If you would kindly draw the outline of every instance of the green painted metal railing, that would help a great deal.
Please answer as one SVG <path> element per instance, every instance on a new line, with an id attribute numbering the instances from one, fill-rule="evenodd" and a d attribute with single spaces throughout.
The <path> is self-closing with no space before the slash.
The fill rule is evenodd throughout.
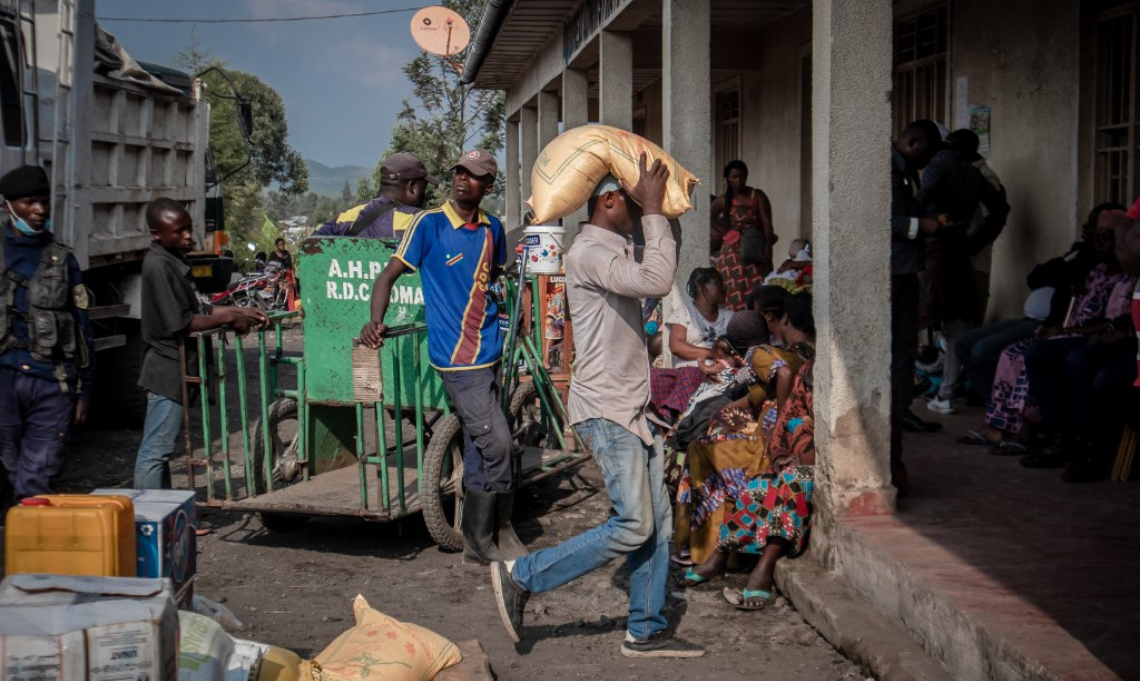
<path id="1" fill-rule="evenodd" d="M 301 467 L 303 480 L 310 476 L 307 429 L 307 404 L 303 398 L 305 385 L 305 369 L 302 357 L 284 355 L 283 323 L 299 315 L 295 312 L 270 312 L 269 327 L 253 332 L 258 351 L 257 368 L 258 391 L 255 405 L 260 418 L 261 451 L 253 450 L 245 344 L 246 340 L 227 326 L 191 335 L 199 345 L 197 377 L 183 377 L 187 383 L 199 386 L 199 406 L 201 457 L 197 458 L 187 451 L 191 485 L 196 486 L 196 467 L 205 467 L 205 487 L 207 502 L 216 502 L 219 496 L 228 501 L 243 497 L 253 497 L 273 489 L 274 435 L 269 419 L 271 404 L 279 398 L 293 398 L 297 404 L 297 464 Z M 231 446 L 230 417 L 230 387 L 237 390 L 239 431 L 242 452 L 240 460 L 242 489 L 240 496 L 235 485 Z M 281 389 L 279 368 L 283 365 L 295 366 L 296 389 Z M 226 349 L 232 342 L 234 375 L 230 375 Z M 256 456 L 261 458 L 263 481 L 256 480 Z M 267 350 L 267 334 L 274 335 L 272 355 Z M 220 496 L 216 485 L 220 475 L 223 492 Z M 213 428 L 216 407 L 218 434 Z M 258 482 L 265 482 L 260 493 Z M 185 441 L 192 442 L 187 432 Z"/>
<path id="2" fill-rule="evenodd" d="M 450 405 L 430 406 L 426 379 L 433 370 L 421 355 L 426 324 L 419 322 L 389 329 L 383 346 L 376 351 L 390 385 L 384 385 L 381 400 L 340 406 L 308 401 L 306 391 L 306 363 L 304 357 L 285 353 L 281 326 L 299 313 L 270 313 L 270 326 L 243 338 L 228 327 L 194 334 L 203 351 L 198 354 L 198 377 L 184 377 L 188 385 L 199 384 L 199 456 L 188 446 L 187 459 L 191 487 L 204 487 L 207 504 L 223 505 L 274 493 L 276 424 L 270 422 L 274 402 L 285 397 L 296 401 L 297 421 L 295 441 L 281 444 L 295 448 L 299 479 L 290 484 L 303 484 L 316 474 L 314 464 L 321 455 L 312 409 L 320 403 L 323 409 L 352 409 L 350 419 L 343 424 L 354 431 L 352 445 L 360 494 L 356 511 L 378 518 L 395 518 L 416 511 L 424 494 L 424 460 L 431 426 L 440 418 L 450 415 Z M 522 384 L 519 367 L 525 365 L 536 390 L 541 409 L 541 431 L 551 446 L 555 441 L 562 454 L 546 453 L 540 465 L 522 470 L 521 449 L 516 449 L 516 481 L 544 478 L 569 464 L 590 457 L 586 451 L 572 450 L 563 431 L 570 418 L 541 360 L 541 338 L 536 327 L 519 336 L 512 352 L 504 358 L 504 410 Z M 404 463 L 410 448 L 415 456 L 417 500 L 408 498 L 408 468 Z M 519 293 L 515 281 L 502 280 L 508 310 Z M 256 376 L 248 377 L 247 345 L 256 343 Z M 293 366 L 296 382 L 289 384 L 280 368 Z M 237 393 L 237 429 L 232 433 L 234 391 Z M 412 363 L 399 361 L 411 344 Z M 185 419 L 186 441 L 191 444 L 190 418 Z M 375 437 L 376 446 L 371 454 L 365 434 Z M 205 483 L 198 483 L 195 474 L 205 468 Z M 373 409 L 373 420 L 366 418 L 366 410 Z M 535 319 L 539 303 L 535 295 Z"/>

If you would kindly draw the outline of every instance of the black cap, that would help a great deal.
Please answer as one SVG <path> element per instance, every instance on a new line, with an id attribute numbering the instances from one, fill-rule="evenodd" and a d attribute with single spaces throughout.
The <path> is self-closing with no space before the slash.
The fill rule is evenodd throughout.
<path id="1" fill-rule="evenodd" d="M 50 183 L 46 173 L 42 167 L 33 165 L 25 165 L 13 169 L 0 178 L 0 194 L 7 200 L 21 199 L 32 196 L 50 196 Z"/>
<path id="2" fill-rule="evenodd" d="M 439 180 L 427 172 L 425 165 L 417 156 L 408 152 L 397 152 L 387 157 L 381 164 L 380 184 L 395 184 L 406 181 L 424 178 L 429 184 L 439 185 Z"/>

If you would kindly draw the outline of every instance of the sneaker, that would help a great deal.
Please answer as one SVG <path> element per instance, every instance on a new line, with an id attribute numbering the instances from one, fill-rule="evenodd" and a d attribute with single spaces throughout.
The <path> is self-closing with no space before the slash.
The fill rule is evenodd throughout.
<path id="1" fill-rule="evenodd" d="M 936 397 L 927 402 L 927 410 L 944 415 L 951 415 L 955 413 L 952 398 L 944 398 Z"/>
<path id="2" fill-rule="evenodd" d="M 496 603 L 503 623 L 510 638 L 516 643 L 521 642 L 524 608 L 531 594 L 521 587 L 513 578 L 506 563 L 502 562 L 494 562 L 490 564 L 491 577 Z"/>
<path id="3" fill-rule="evenodd" d="M 695 658 L 702 657 L 707 653 L 703 647 L 671 636 L 664 630 L 651 635 L 646 641 L 636 641 L 628 633 L 620 651 L 623 656 L 631 658 Z"/>

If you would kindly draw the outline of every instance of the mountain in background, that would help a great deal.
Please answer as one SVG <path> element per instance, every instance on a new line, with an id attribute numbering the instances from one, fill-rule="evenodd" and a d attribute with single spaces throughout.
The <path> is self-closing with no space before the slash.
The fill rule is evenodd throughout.
<path id="1" fill-rule="evenodd" d="M 310 159 L 304 159 L 309 172 L 309 191 L 321 195 L 339 198 L 346 180 L 349 184 L 354 196 L 358 182 L 361 177 L 371 176 L 373 169 L 359 166 L 346 166 L 330 167 Z"/>

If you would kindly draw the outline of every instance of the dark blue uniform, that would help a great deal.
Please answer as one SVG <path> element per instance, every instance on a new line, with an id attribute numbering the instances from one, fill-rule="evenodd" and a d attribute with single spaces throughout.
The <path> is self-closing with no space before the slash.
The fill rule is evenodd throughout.
<path id="1" fill-rule="evenodd" d="M 94 373 L 94 347 L 79 266 L 74 257 L 68 254 L 68 287 L 71 292 L 70 307 L 87 348 L 88 365 L 81 370 L 74 362 L 62 362 L 64 380 L 61 385 L 57 363 L 37 361 L 26 348 L 12 347 L 0 353 L 0 458 L 14 488 L 16 500 L 40 494 L 50 493 L 64 466 L 66 445 L 74 415 L 76 398 L 88 399 Z M 5 220 L 0 228 L 3 232 L 3 256 L 7 271 L 25 280 L 32 279 L 52 239 L 50 231 L 34 236 L 17 235 Z M 15 285 L 8 332 L 18 341 L 28 341 L 28 328 L 24 317 L 29 310 L 28 288 Z"/>

